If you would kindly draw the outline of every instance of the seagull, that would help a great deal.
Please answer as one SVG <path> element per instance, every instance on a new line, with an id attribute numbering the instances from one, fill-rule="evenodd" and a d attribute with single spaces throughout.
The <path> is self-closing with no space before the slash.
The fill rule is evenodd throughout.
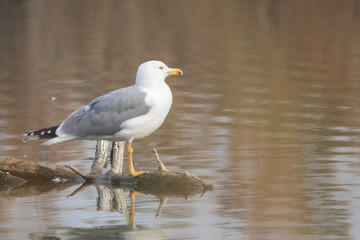
<path id="1" fill-rule="evenodd" d="M 169 68 L 162 61 L 151 60 L 140 65 L 137 72 L 135 84 L 131 86 L 112 91 L 94 99 L 87 105 L 81 107 L 68 116 L 60 125 L 26 132 L 22 135 L 29 137 L 23 141 L 52 138 L 41 144 L 46 146 L 72 140 L 106 140 L 115 142 L 120 141 L 125 141 L 128 154 L 129 168 L 129 174 L 135 177 L 147 172 L 145 171 L 135 171 L 133 164 L 132 156 L 133 150 L 131 144 L 133 140 L 140 139 L 150 135 L 160 127 L 164 121 L 172 105 L 172 93 L 165 80 L 168 76 L 175 75 L 183 75 L 182 69 L 174 68 Z"/>

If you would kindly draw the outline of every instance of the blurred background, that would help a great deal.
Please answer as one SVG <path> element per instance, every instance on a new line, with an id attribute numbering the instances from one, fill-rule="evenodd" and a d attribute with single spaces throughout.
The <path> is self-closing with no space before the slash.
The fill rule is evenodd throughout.
<path id="1" fill-rule="evenodd" d="M 360 232 L 360 1 L 337 1 L 333 0 L 305 1 L 301 0 L 257 1 L 184 0 L 180 1 L 151 0 L 80 1 L 0 1 L 0 157 L 12 156 L 17 158 L 49 162 L 60 165 L 71 164 L 85 171 L 89 171 L 94 154 L 95 141 L 76 141 L 43 148 L 38 141 L 23 143 L 22 133 L 29 130 L 57 125 L 74 110 L 106 92 L 134 84 L 137 66 L 146 61 L 156 59 L 183 70 L 184 77 L 171 77 L 166 80 L 173 93 L 173 106 L 166 120 L 160 129 L 150 136 L 133 143 L 136 169 L 156 170 L 156 164 L 151 150 L 156 148 L 165 164 L 173 171 L 190 171 L 216 187 L 201 198 L 197 196 L 188 202 L 181 198 L 170 199 L 159 218 L 155 218 L 159 199 L 152 195 L 136 196 L 136 229 L 128 229 L 126 219 L 117 212 L 96 211 L 97 191 L 90 187 L 74 197 L 66 197 L 77 187 L 34 194 L 9 191 L 0 195 L 0 235 L 2 239 L 42 239 L 47 236 L 73 240 L 75 231 L 91 236 L 105 228 L 103 239 L 172 239 L 356 239 Z"/>

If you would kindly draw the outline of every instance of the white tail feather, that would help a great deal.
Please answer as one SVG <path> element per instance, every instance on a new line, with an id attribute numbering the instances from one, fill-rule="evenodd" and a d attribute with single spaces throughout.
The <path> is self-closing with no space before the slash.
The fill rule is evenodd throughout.
<path id="1" fill-rule="evenodd" d="M 73 140 L 77 138 L 75 137 L 71 136 L 73 137 L 56 137 L 45 142 L 40 145 L 42 145 L 47 146 L 63 142 Z"/>

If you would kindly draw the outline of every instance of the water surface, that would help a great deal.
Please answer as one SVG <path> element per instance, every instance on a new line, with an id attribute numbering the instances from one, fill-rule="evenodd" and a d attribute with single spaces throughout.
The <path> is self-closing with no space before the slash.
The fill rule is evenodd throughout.
<path id="1" fill-rule="evenodd" d="M 48 236 L 63 239 L 177 239 L 356 239 L 360 234 L 360 143 L 360 7 L 358 1 L 162 1 L 7 1 L 0 3 L 0 157 L 11 156 L 21 159 L 45 161 L 60 165 L 71 164 L 85 171 L 89 170 L 94 153 L 95 142 L 79 141 L 44 147 L 38 142 L 23 143 L 21 134 L 28 130 L 59 124 L 67 115 L 90 100 L 111 90 L 133 84 L 138 64 L 151 59 L 163 60 L 168 66 L 181 68 L 184 72 L 183 78 L 172 77 L 166 79 L 174 94 L 173 106 L 163 126 L 150 137 L 133 142 L 136 169 L 156 170 L 156 165 L 151 149 L 156 148 L 168 168 L 174 171 L 190 171 L 216 186 L 213 191 L 187 201 L 183 198 L 172 198 L 164 205 L 161 215 L 155 218 L 160 199 L 150 195 L 136 195 L 136 228 L 129 226 L 126 217 L 117 211 L 108 211 L 97 207 L 98 190 L 92 186 L 72 197 L 67 197 L 79 186 L 59 187 L 54 191 L 34 186 L 0 193 L 0 239 L 43 239 Z"/>

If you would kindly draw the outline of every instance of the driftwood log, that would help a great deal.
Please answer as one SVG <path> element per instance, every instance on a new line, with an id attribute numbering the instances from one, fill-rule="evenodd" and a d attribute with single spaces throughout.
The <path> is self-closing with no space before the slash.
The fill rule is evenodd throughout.
<path id="1" fill-rule="evenodd" d="M 48 163 L 24 160 L 20 160 L 13 158 L 0 158 L 0 196 L 5 196 L 8 198 L 19 196 L 28 196 L 46 192 L 62 190 L 73 185 L 83 182 L 84 183 L 69 196 L 73 196 L 89 186 L 95 186 L 99 195 L 97 205 L 99 211 L 117 211 L 123 214 L 127 219 L 129 224 L 134 224 L 135 214 L 135 196 L 141 194 L 152 194 L 159 198 L 160 203 L 155 217 L 159 217 L 165 203 L 171 198 L 183 197 L 187 200 L 191 199 L 194 195 L 199 194 L 203 195 L 207 191 L 212 189 L 212 185 L 206 183 L 201 179 L 194 175 L 188 172 L 180 173 L 169 171 L 162 162 L 156 150 L 154 150 L 155 157 L 158 165 L 158 170 L 154 172 L 148 172 L 142 175 L 135 177 L 122 174 L 123 157 L 124 147 L 123 143 L 113 143 L 111 155 L 111 170 L 104 174 L 101 173 L 106 164 L 108 149 L 108 142 L 104 141 L 98 141 L 95 159 L 93 163 L 89 175 L 72 166 L 61 167 Z M 129 191 L 130 203 L 130 209 L 127 208 L 125 197 L 126 191 Z"/>
<path id="2" fill-rule="evenodd" d="M 62 167 L 47 163 L 9 158 L 0 159 L 0 170 L 3 171 L 1 180 L 0 185 L 5 187 L 12 181 L 11 186 L 18 186 L 26 182 L 41 182 L 49 180 L 53 182 L 70 182 L 77 183 L 84 180 L 86 184 L 101 184 L 110 185 L 114 188 L 124 188 L 148 194 L 161 195 L 181 196 L 188 197 L 195 194 L 208 191 L 212 189 L 211 185 L 206 183 L 201 179 L 190 173 L 186 172 L 182 173 L 172 172 L 167 169 L 161 160 L 156 150 L 154 150 L 155 156 L 159 167 L 157 171 L 153 172 L 148 172 L 142 175 L 135 177 L 122 174 L 122 154 L 123 148 L 120 146 L 113 146 L 112 151 L 112 156 L 117 156 L 111 161 L 117 161 L 107 173 L 101 174 L 106 160 L 106 153 L 100 152 L 93 164 L 89 175 L 72 166 L 68 166 Z"/>
<path id="3" fill-rule="evenodd" d="M 0 159 L 0 170 L 7 172 L 17 177 L 22 178 L 27 181 L 41 181 L 52 180 L 60 178 L 65 179 L 70 181 L 73 180 L 79 180 L 82 178 L 76 174 L 72 171 L 66 168 L 57 166 L 49 163 L 33 161 L 23 160 L 16 159 L 16 158 L 9 157 Z"/>

